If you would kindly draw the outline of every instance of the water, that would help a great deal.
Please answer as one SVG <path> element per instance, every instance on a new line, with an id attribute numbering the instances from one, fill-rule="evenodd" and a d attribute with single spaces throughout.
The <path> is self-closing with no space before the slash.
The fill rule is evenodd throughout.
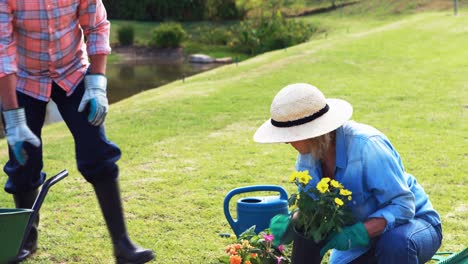
<path id="1" fill-rule="evenodd" d="M 137 93 L 160 86 L 178 80 L 182 81 L 186 77 L 221 66 L 218 64 L 201 64 L 189 63 L 185 61 L 174 61 L 170 62 L 156 61 L 150 62 L 142 62 L 131 64 L 109 65 L 107 69 L 108 85 L 108 99 L 111 104 L 126 98 Z"/>

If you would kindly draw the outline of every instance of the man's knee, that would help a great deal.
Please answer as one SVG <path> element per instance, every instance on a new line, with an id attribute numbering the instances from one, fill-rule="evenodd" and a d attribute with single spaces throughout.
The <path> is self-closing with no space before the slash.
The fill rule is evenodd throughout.
<path id="1" fill-rule="evenodd" d="M 85 179 L 87 181 L 92 184 L 96 182 L 106 181 L 118 178 L 118 167 L 115 163 L 111 162 L 103 163 L 98 164 L 94 163 L 78 163 L 78 169 Z"/>

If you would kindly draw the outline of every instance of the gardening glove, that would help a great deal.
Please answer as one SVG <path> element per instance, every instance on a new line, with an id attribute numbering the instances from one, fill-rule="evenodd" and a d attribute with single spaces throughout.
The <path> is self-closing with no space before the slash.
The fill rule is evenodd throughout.
<path id="1" fill-rule="evenodd" d="M 320 255 L 323 257 L 328 250 L 333 248 L 339 250 L 347 250 L 352 248 L 361 247 L 365 247 L 369 245 L 369 236 L 367 230 L 362 222 L 359 222 L 351 226 L 345 227 L 342 231 L 331 236 L 331 238 L 320 251 Z"/>
<path id="2" fill-rule="evenodd" d="M 88 122 L 92 125 L 96 126 L 100 126 L 104 121 L 108 111 L 108 100 L 106 95 L 107 79 L 105 75 L 99 74 L 89 74 L 85 76 L 84 84 L 85 86 L 85 91 L 80 103 L 78 110 L 78 112 L 83 112 L 85 109 L 89 109 Z"/>
<path id="3" fill-rule="evenodd" d="M 16 159 L 20 165 L 25 165 L 27 158 L 27 154 L 23 147 L 24 143 L 27 142 L 31 144 L 36 147 L 39 147 L 41 143 L 37 137 L 29 128 L 26 123 L 26 119 L 25 115 L 24 108 L 18 108 L 14 109 L 3 111 L 3 115 L 5 123 L 5 130 L 6 138 L 11 149 Z"/>
<path id="4" fill-rule="evenodd" d="M 294 239 L 295 238 L 295 234 L 293 228 L 291 217 L 287 215 L 283 214 L 278 214 L 271 219 L 269 228 L 274 237 L 273 244 L 276 247 L 282 244 L 287 244 L 291 243 Z"/>

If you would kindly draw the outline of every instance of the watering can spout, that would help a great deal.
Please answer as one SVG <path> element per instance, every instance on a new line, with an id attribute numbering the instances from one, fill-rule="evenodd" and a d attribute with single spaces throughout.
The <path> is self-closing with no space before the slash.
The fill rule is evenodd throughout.
<path id="1" fill-rule="evenodd" d="M 242 187 L 231 190 L 226 196 L 224 200 L 224 213 L 227 220 L 237 237 L 243 232 L 253 226 L 255 226 L 255 232 L 260 232 L 267 228 L 268 228 L 271 218 L 278 214 L 288 214 L 288 195 L 285 189 L 279 186 L 273 185 L 257 185 L 253 186 Z M 243 193 L 252 192 L 257 192 L 259 191 L 279 192 L 280 196 L 274 196 L 252 197 L 242 198 L 237 201 L 237 219 L 233 219 L 230 213 L 229 206 L 230 201 L 233 196 Z"/>

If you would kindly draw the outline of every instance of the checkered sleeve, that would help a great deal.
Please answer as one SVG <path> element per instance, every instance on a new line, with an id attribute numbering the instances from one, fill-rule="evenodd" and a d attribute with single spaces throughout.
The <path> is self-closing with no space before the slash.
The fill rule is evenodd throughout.
<path id="1" fill-rule="evenodd" d="M 107 14 L 104 6 L 101 0 L 81 0 L 79 11 L 79 18 L 80 24 L 82 28 L 87 41 L 87 49 L 88 55 L 103 54 L 110 54 L 111 50 L 109 42 L 110 27 L 110 23 L 107 19 Z"/>
<path id="2" fill-rule="evenodd" d="M 16 44 L 15 40 L 13 36 L 13 27 L 12 23 L 13 17 L 11 9 L 9 5 L 6 0 L 0 0 L 0 78 L 13 73 L 16 73 L 17 69 L 16 54 Z"/>

